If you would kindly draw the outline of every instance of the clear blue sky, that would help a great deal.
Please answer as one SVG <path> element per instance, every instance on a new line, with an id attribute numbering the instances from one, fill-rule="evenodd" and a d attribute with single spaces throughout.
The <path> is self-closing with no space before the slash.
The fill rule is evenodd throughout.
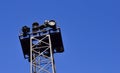
<path id="1" fill-rule="evenodd" d="M 120 1 L 118 0 L 0 0 L 0 35 L 1 33 L 0 40 L 0 73 L 29 73 L 29 65 L 28 61 L 24 59 L 20 43 L 18 38 L 19 30 L 20 30 L 22 26 L 26 25 L 31 26 L 33 22 L 38 22 L 41 24 L 47 19 L 52 19 L 56 20 L 59 26 L 61 27 L 64 44 L 65 50 L 66 51 L 62 54 L 55 54 L 55 58 L 57 73 L 120 73 Z"/>

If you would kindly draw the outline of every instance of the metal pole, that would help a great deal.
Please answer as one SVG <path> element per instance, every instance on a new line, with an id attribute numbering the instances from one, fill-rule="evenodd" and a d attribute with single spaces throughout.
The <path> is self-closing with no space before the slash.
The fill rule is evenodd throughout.
<path id="1" fill-rule="evenodd" d="M 35 38 L 37 37 L 31 36 L 30 39 L 30 73 L 56 73 L 55 67 L 54 58 L 52 47 L 51 38 L 50 39 L 50 34 L 49 34 L 44 37 L 40 39 Z M 33 46 L 38 45 L 39 42 L 39 44 L 42 43 L 47 44 L 48 48 L 45 48 L 45 50 L 41 52 L 39 51 L 36 50 L 38 49 L 40 50 L 41 48 L 35 48 L 37 49 L 33 48 Z M 47 53 L 49 48 L 50 52 L 49 50 L 50 56 L 45 55 L 44 53 L 47 51 Z M 36 41 L 36 44 L 33 45 L 33 40 Z M 43 39 L 48 39 L 49 42 L 47 42 Z M 41 47 L 45 47 L 43 46 L 45 45 L 41 46 Z M 50 67 L 51 65 L 51 69 L 50 71 Z"/>
<path id="2" fill-rule="evenodd" d="M 53 53 L 52 48 L 50 35 L 48 35 L 49 39 L 49 43 L 51 56 L 52 68 L 53 73 L 56 73 L 55 66 Z"/>
<path id="3" fill-rule="evenodd" d="M 32 73 L 32 37 L 30 37 L 30 73 Z"/>

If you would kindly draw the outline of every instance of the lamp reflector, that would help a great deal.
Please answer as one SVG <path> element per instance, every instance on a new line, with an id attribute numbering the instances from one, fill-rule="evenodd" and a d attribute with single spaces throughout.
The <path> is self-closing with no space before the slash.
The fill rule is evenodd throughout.
<path id="1" fill-rule="evenodd" d="M 53 20 L 50 20 L 48 23 L 49 26 L 55 26 L 56 24 L 57 23 Z"/>

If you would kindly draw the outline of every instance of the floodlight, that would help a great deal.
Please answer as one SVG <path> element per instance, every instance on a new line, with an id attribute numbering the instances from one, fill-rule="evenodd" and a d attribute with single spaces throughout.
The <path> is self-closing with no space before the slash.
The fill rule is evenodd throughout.
<path id="1" fill-rule="evenodd" d="M 30 28 L 27 26 L 23 26 L 22 29 L 23 35 L 25 38 L 30 31 Z"/>
<path id="2" fill-rule="evenodd" d="M 42 30 L 47 27 L 46 26 L 45 24 L 44 24 L 42 25 L 41 26 L 40 24 L 39 29 Z"/>
<path id="3" fill-rule="evenodd" d="M 55 20 L 47 20 L 41 25 L 38 24 L 40 23 L 34 22 L 32 25 L 32 31 L 30 31 L 30 28 L 26 26 L 23 26 L 22 28 L 22 32 L 20 32 L 19 38 L 21 45 L 24 57 L 26 59 L 30 62 L 30 72 L 35 73 L 43 72 L 52 73 L 56 73 L 55 67 L 54 56 L 55 53 L 62 53 L 64 52 L 64 48 L 62 40 L 61 32 L 59 27 L 57 27 Z"/>
<path id="4" fill-rule="evenodd" d="M 56 24 L 55 20 L 52 20 L 48 21 L 47 25 L 46 23 L 47 26 L 52 28 L 55 29 L 56 29 Z"/>
<path id="5" fill-rule="evenodd" d="M 32 30 L 33 34 L 36 34 L 39 29 L 39 23 L 35 22 L 32 24 Z"/>
<path id="6" fill-rule="evenodd" d="M 29 60 L 30 62 L 30 47 L 31 45 L 33 49 L 34 47 L 34 50 L 41 53 L 44 52 L 43 55 L 50 57 L 51 56 L 50 51 L 50 49 L 46 50 L 46 46 L 50 46 L 46 43 L 50 43 L 51 44 L 51 48 L 53 53 L 62 53 L 64 52 L 64 48 L 63 44 L 62 39 L 60 28 L 56 26 L 56 22 L 53 20 L 48 20 L 46 21 L 45 21 L 43 25 L 39 25 L 39 23 L 35 22 L 32 24 L 32 33 L 30 33 L 30 28 L 26 26 L 23 26 L 22 29 L 22 35 L 19 36 L 20 42 L 22 47 L 23 55 L 24 53 L 24 58 Z M 43 42 L 39 42 L 37 45 L 36 42 L 38 40 L 39 40 Z M 33 41 L 30 41 L 31 37 L 33 37 L 35 38 L 31 40 Z M 47 35 L 49 35 L 49 39 L 48 37 Z M 32 45 L 29 44 L 32 43 Z M 35 35 L 38 34 L 37 36 Z"/>
<path id="7" fill-rule="evenodd" d="M 49 26 L 55 26 L 56 24 L 57 23 L 53 20 L 50 20 L 48 23 Z"/>
<path id="8" fill-rule="evenodd" d="M 45 20 L 44 24 L 39 26 L 39 28 L 42 32 L 42 30 L 49 27 L 53 29 L 54 30 L 56 30 L 56 24 L 55 20 L 49 20 L 51 21 Z"/>

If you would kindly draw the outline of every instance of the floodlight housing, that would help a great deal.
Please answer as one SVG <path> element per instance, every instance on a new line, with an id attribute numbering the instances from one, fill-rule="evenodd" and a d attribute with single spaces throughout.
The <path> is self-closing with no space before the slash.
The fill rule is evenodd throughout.
<path id="1" fill-rule="evenodd" d="M 40 24 L 39 29 L 42 30 L 47 27 L 46 26 L 45 24 L 44 24 L 42 25 L 41 26 Z"/>
<path id="2" fill-rule="evenodd" d="M 23 26 L 22 29 L 23 37 L 26 37 L 29 32 L 30 32 L 30 28 L 27 26 Z"/>
<path id="3" fill-rule="evenodd" d="M 46 25 L 51 28 L 56 29 L 56 24 L 55 20 L 52 20 L 48 21 L 48 23 Z"/>
<path id="4" fill-rule="evenodd" d="M 33 34 L 36 34 L 39 29 L 39 23 L 35 22 L 32 24 L 32 30 Z"/>
<path id="5" fill-rule="evenodd" d="M 56 24 L 55 20 L 50 20 L 48 23 L 49 26 L 56 26 Z"/>

